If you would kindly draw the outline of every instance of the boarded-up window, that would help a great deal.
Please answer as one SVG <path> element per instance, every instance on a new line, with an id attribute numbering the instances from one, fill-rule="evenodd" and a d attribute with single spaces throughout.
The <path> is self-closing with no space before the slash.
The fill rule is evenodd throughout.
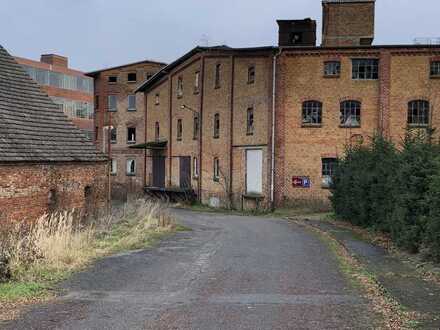
<path id="1" fill-rule="evenodd" d="M 246 150 L 246 190 L 247 194 L 262 194 L 263 190 L 262 184 L 263 172 L 262 165 L 263 167 L 263 154 L 262 150 L 252 150 Z"/>

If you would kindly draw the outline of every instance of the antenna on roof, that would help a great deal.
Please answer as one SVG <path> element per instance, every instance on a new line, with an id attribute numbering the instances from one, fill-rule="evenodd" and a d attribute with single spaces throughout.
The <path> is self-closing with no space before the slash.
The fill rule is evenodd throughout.
<path id="1" fill-rule="evenodd" d="M 440 45 L 440 37 L 436 38 L 433 38 L 426 37 L 422 38 L 415 38 L 413 41 L 415 45 Z"/>

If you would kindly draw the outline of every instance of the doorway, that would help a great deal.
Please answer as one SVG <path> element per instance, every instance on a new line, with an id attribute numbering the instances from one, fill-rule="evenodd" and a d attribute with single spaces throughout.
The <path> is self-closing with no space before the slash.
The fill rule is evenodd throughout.
<path id="1" fill-rule="evenodd" d="M 152 168 L 153 176 L 153 187 L 158 188 L 165 188 L 165 157 L 161 156 L 153 156 L 152 159 L 153 164 Z"/>
<path id="2" fill-rule="evenodd" d="M 190 189 L 191 187 L 191 157 L 187 156 L 181 156 L 180 158 L 179 156 L 180 170 L 180 188 L 185 189 Z"/>
<path id="3" fill-rule="evenodd" d="M 246 151 L 246 194 L 257 194 L 259 195 L 263 193 L 262 179 L 263 177 L 263 151 L 260 149 L 251 149 Z"/>

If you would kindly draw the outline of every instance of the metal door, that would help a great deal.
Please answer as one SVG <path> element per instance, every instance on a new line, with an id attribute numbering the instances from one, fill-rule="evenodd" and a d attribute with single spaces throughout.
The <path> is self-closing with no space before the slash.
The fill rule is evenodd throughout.
<path id="1" fill-rule="evenodd" d="M 153 159 L 153 186 L 157 188 L 164 188 L 165 186 L 165 157 L 158 156 L 154 156 Z"/>
<path id="2" fill-rule="evenodd" d="M 186 156 L 182 156 L 181 158 L 180 156 L 180 188 L 184 189 L 188 189 L 191 188 L 191 157 Z"/>

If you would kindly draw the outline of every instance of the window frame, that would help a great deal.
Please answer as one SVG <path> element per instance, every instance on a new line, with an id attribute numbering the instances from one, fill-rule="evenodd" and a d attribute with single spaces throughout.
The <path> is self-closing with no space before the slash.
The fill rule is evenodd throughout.
<path id="1" fill-rule="evenodd" d="M 339 127 L 344 128 L 360 128 L 361 126 L 361 116 L 362 104 L 360 101 L 354 100 L 345 100 L 340 103 L 340 123 Z M 357 122 L 357 124 L 356 125 L 350 124 L 351 125 L 346 124 L 349 118 L 347 117 L 347 113 L 349 110 L 349 117 L 351 118 L 353 117 L 353 113 L 351 112 L 355 111 L 354 115 Z M 353 105 L 357 106 L 359 106 L 355 108 L 350 107 Z M 348 103 L 349 104 L 350 108 L 345 107 Z"/>
<path id="2" fill-rule="evenodd" d="M 321 127 L 322 125 L 322 111 L 323 107 L 322 102 L 315 100 L 307 100 L 302 102 L 302 116 L 301 123 L 302 127 Z M 310 122 L 307 122 L 306 119 L 308 117 L 310 118 Z"/>
<path id="3" fill-rule="evenodd" d="M 331 186 L 333 182 L 333 176 L 335 171 L 335 167 L 337 163 L 337 158 L 335 157 L 322 157 L 321 160 L 321 175 L 322 181 L 321 188 L 325 189 L 329 189 Z"/>
<path id="4" fill-rule="evenodd" d="M 137 98 L 136 94 L 129 94 L 127 97 L 127 111 L 132 112 L 138 111 L 137 110 Z M 134 99 L 134 107 L 130 107 L 130 98 Z"/>
<path id="5" fill-rule="evenodd" d="M 352 68 L 352 80 L 362 81 L 363 80 L 370 80 L 374 81 L 379 79 L 379 63 L 380 63 L 378 58 L 351 58 Z M 362 62 L 364 66 L 363 72 L 360 71 L 361 66 Z M 361 78 L 361 73 L 365 76 Z M 357 63 L 357 65 L 354 64 Z"/>
<path id="6" fill-rule="evenodd" d="M 155 96 L 155 104 L 156 106 L 160 105 L 160 93 L 156 93 Z"/>
<path id="7" fill-rule="evenodd" d="M 439 79 L 440 77 L 440 60 L 433 60 L 431 61 L 430 62 L 430 78 L 435 79 Z"/>
<path id="8" fill-rule="evenodd" d="M 252 106 L 250 107 L 248 107 L 246 113 L 246 134 L 247 136 L 251 136 L 254 135 L 255 129 L 255 120 L 254 107 Z"/>
<path id="9" fill-rule="evenodd" d="M 335 60 L 324 61 L 324 77 L 327 78 L 339 78 L 341 74 L 341 61 Z M 332 71 L 331 69 L 331 72 L 328 70 L 327 69 L 329 65 L 333 65 L 334 67 Z"/>
<path id="10" fill-rule="evenodd" d="M 111 161 L 111 175 L 115 176 L 115 174 L 116 176 L 118 171 L 117 170 L 118 165 L 117 163 L 117 159 L 112 158 Z"/>
<path id="11" fill-rule="evenodd" d="M 108 112 L 117 112 L 117 95 L 113 94 L 109 94 L 107 98 L 107 104 Z M 115 108 L 111 107 L 111 101 L 109 101 L 113 99 L 114 99 L 114 107 Z"/>
<path id="12" fill-rule="evenodd" d="M 215 182 L 219 182 L 220 180 L 220 162 L 219 157 L 214 157 L 213 160 L 213 181 Z"/>
<path id="13" fill-rule="evenodd" d="M 194 94 L 199 94 L 200 90 L 200 71 L 196 71 L 195 73 L 194 82 Z"/>
<path id="14" fill-rule="evenodd" d="M 183 90 L 184 86 L 183 88 L 183 77 L 181 76 L 180 75 L 177 79 L 177 98 L 182 98 L 183 96 L 183 92 L 184 94 Z"/>
<path id="15" fill-rule="evenodd" d="M 127 144 L 136 144 L 136 127 L 132 127 L 127 127 Z M 134 140 L 130 139 L 133 135 L 134 136 Z M 130 130 L 132 130 L 131 133 L 133 134 L 130 134 Z"/>
<path id="16" fill-rule="evenodd" d="M 194 179 L 198 179 L 199 177 L 199 172 L 198 159 L 197 157 L 193 157 L 193 177 Z"/>
<path id="17" fill-rule="evenodd" d="M 416 100 L 412 100 L 408 102 L 407 123 L 408 127 L 413 128 L 426 128 L 430 126 L 431 120 L 430 116 L 431 114 L 431 108 L 430 110 L 431 105 L 429 101 L 422 99 L 418 99 Z M 423 109 L 415 109 L 415 105 L 419 106 L 423 104 Z M 417 122 L 409 122 L 414 119 L 417 118 Z M 425 119 L 425 122 L 421 122 L 421 118 Z"/>
<path id="18" fill-rule="evenodd" d="M 95 110 L 99 109 L 99 103 L 100 97 L 99 95 L 95 95 L 94 100 L 94 108 Z"/>
<path id="19" fill-rule="evenodd" d="M 215 139 L 219 139 L 220 137 L 220 115 L 219 113 L 215 113 L 214 115 L 213 130 L 213 138 Z"/>
<path id="20" fill-rule="evenodd" d="M 250 84 L 248 85 L 255 84 L 256 78 L 256 69 L 255 65 L 250 65 L 248 68 L 248 79 L 247 83 Z"/>
<path id="21" fill-rule="evenodd" d="M 160 124 L 157 120 L 155 123 L 155 141 L 158 141 L 160 138 Z"/>
<path id="22" fill-rule="evenodd" d="M 176 140 L 178 141 L 182 141 L 183 137 L 183 120 L 179 118 L 180 119 L 177 119 L 176 136 Z"/>
<path id="23" fill-rule="evenodd" d="M 110 84 L 117 84 L 118 82 L 118 76 L 116 75 L 111 75 L 107 76 L 107 83 Z"/>
<path id="24" fill-rule="evenodd" d="M 136 176 L 137 168 L 136 160 L 131 158 L 130 158 L 126 160 L 126 175 L 129 176 Z M 134 170 L 132 171 L 131 172 L 132 166 L 131 168 L 131 163 L 129 167 L 129 162 L 132 162 L 133 162 L 134 166 Z"/>
<path id="25" fill-rule="evenodd" d="M 197 140 L 199 139 L 200 131 L 200 122 L 199 118 L 200 118 L 198 113 L 194 113 L 193 120 L 193 140 Z"/>
<path id="26" fill-rule="evenodd" d="M 127 83 L 136 83 L 137 81 L 137 72 L 128 72 L 127 75 Z M 135 79 L 134 80 L 130 79 L 130 75 L 134 75 Z"/>
<path id="27" fill-rule="evenodd" d="M 117 142 L 117 129 L 116 127 L 112 127 L 109 131 L 110 131 L 110 143 L 112 144 L 116 144 Z M 114 140 L 113 138 L 114 135 Z"/>

